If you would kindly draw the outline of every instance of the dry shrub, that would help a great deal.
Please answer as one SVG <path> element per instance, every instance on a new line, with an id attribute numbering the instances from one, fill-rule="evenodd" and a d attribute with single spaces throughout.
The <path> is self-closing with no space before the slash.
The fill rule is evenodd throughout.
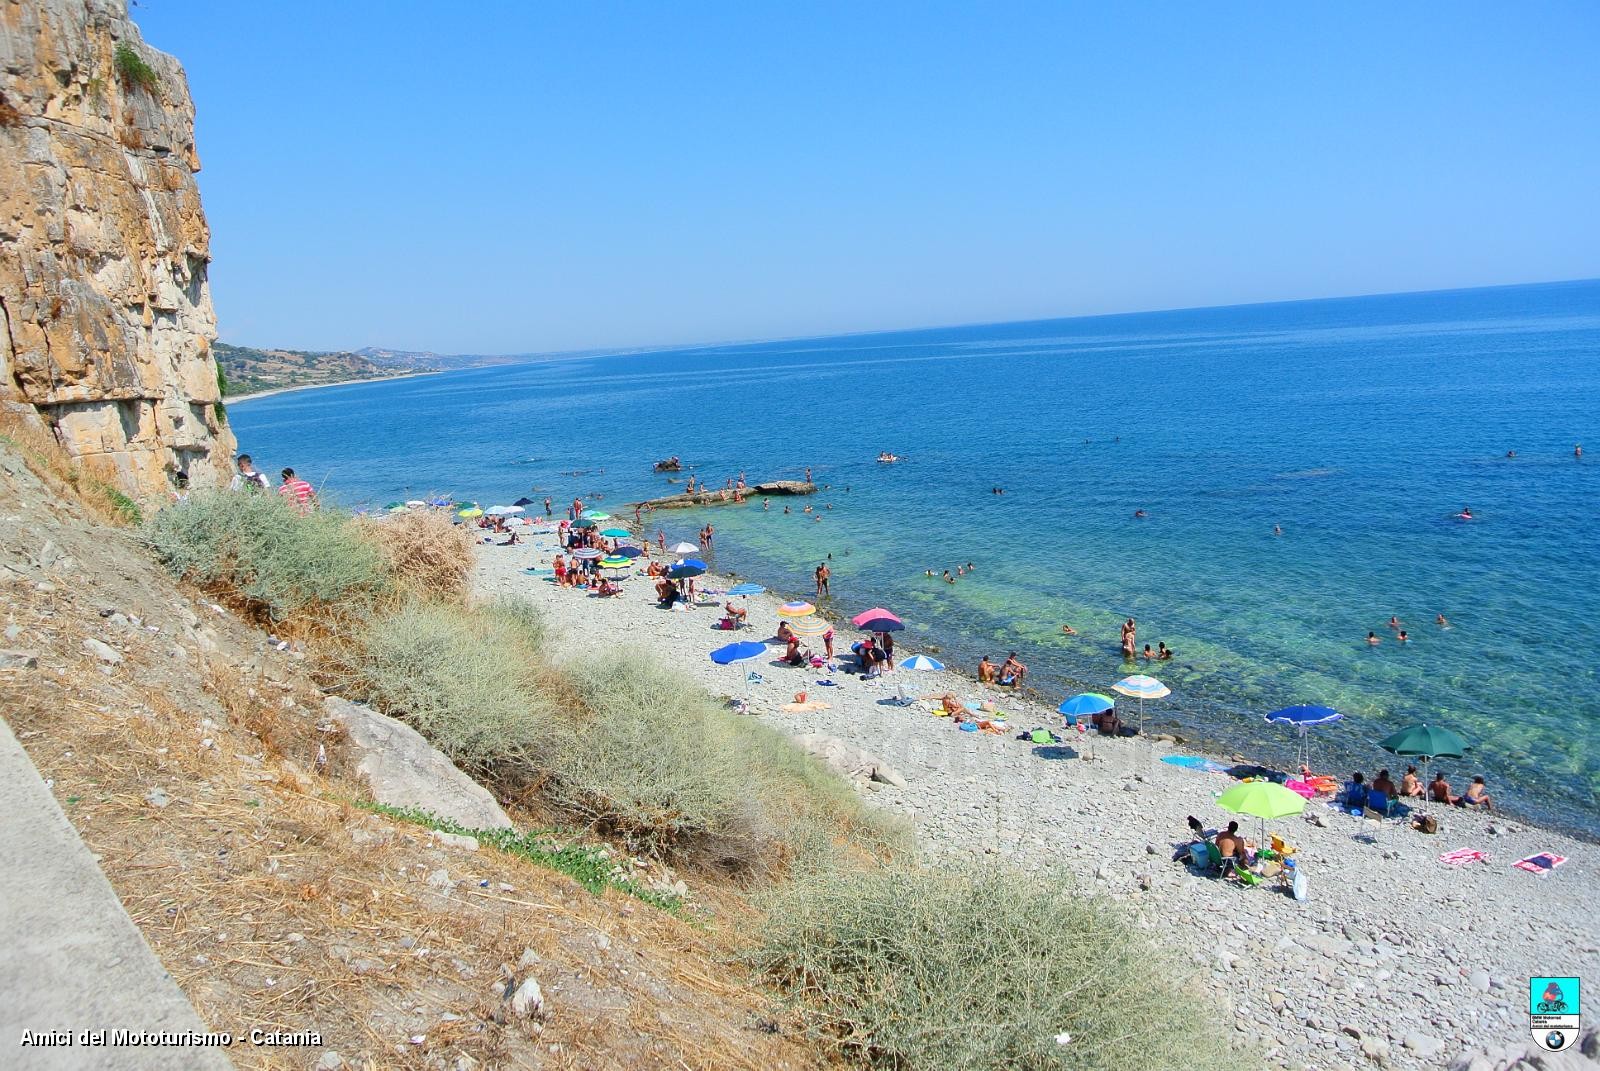
<path id="1" fill-rule="evenodd" d="M 1026 1071 L 1190 1071 L 1251 1065 L 1245 1054 L 1229 1054 L 1227 1029 L 1219 1031 L 1179 965 L 1136 931 L 1118 906 L 1084 893 L 1063 876 L 972 865 L 930 869 L 880 868 L 820 872 L 766 896 L 767 927 L 749 960 L 776 978 L 803 1007 L 817 1036 L 859 1065 L 909 1071 L 978 1071 L 1001 1067 Z"/>
<path id="2" fill-rule="evenodd" d="M 358 522 L 360 533 L 381 551 L 397 583 L 411 592 L 426 598 L 457 598 L 465 593 L 474 562 L 474 537 L 472 528 L 454 524 L 446 514 L 433 511 L 409 511 Z"/>
<path id="3" fill-rule="evenodd" d="M 76 499 L 101 520 L 118 525 L 138 525 L 143 518 L 138 504 L 114 487 L 84 474 L 75 460 L 35 418 L 28 415 L 20 406 L 0 405 L 0 443 L 17 451 L 34 475 L 62 497 Z"/>
<path id="4" fill-rule="evenodd" d="M 7 100 L 0 96 L 0 127 L 12 127 L 20 125 L 24 119 L 21 112 Z"/>

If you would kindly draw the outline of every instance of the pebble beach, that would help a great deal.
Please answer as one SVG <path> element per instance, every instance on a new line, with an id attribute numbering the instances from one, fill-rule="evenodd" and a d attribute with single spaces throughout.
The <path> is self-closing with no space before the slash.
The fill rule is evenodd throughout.
<path id="1" fill-rule="evenodd" d="M 1438 834 L 1421 834 L 1400 819 L 1357 818 L 1316 800 L 1303 815 L 1272 821 L 1267 828 L 1293 845 L 1309 886 L 1308 900 L 1298 902 L 1271 881 L 1252 887 L 1195 873 L 1172 858 L 1192 814 L 1210 828 L 1230 820 L 1213 799 L 1235 782 L 1227 774 L 1184 768 L 1160 760 L 1189 752 L 1167 739 L 1105 739 L 1073 733 L 1055 711 L 949 671 L 896 671 L 865 682 L 844 662 L 818 672 L 779 665 L 780 645 L 769 646 L 770 658 L 738 666 L 714 666 L 707 654 L 733 639 L 772 640 L 782 592 L 748 597 L 749 627 L 736 633 L 719 630 L 720 608 L 659 610 L 646 577 L 630 576 L 618 597 L 604 599 L 553 585 L 546 573 L 558 549 L 554 535 L 523 526 L 522 546 L 480 545 L 474 584 L 480 598 L 517 594 L 543 609 L 565 658 L 615 646 L 652 654 L 687 672 L 718 698 L 747 697 L 750 713 L 793 735 L 823 734 L 869 753 L 903 777 L 904 787 L 864 781 L 875 804 L 912 821 L 921 851 L 996 857 L 1020 868 L 1057 867 L 1132 910 L 1158 943 L 1180 949 L 1233 1023 L 1274 1065 L 1294 1068 L 1443 1067 L 1475 1059 L 1472 1068 L 1494 1068 L 1528 1047 L 1527 987 L 1530 976 L 1600 976 L 1600 927 L 1594 916 L 1600 853 L 1595 845 L 1505 817 L 1434 805 L 1420 808 L 1438 818 Z M 947 692 L 971 701 L 993 700 L 1011 728 L 1004 736 L 961 731 L 927 702 L 898 702 Z M 847 618 L 863 609 L 841 591 L 819 611 L 837 626 L 841 654 L 854 637 Z M 1542 876 L 1515 869 L 1512 862 L 1540 851 L 1566 856 L 1566 864 Z M 1037 726 L 1054 729 L 1063 743 L 1043 747 L 1015 737 Z M 1460 849 L 1477 849 L 1485 859 L 1454 867 L 1438 857 Z M 716 593 L 738 581 L 707 573 L 699 587 Z M 811 709 L 785 711 L 804 690 Z M 1241 829 L 1254 842 L 1258 820 L 1242 819 Z M 1451 766 L 1458 792 L 1471 771 Z M 1379 752 L 1370 771 L 1396 763 Z"/>

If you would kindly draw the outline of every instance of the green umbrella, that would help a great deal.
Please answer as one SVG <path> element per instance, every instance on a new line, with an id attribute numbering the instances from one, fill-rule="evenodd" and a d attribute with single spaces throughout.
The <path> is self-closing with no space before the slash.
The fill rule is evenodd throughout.
<path id="1" fill-rule="evenodd" d="M 1424 759 L 1443 757 L 1462 758 L 1468 746 L 1458 735 L 1449 730 L 1422 723 L 1403 729 L 1380 742 L 1380 747 L 1398 756 L 1407 757 L 1420 757 Z"/>
<path id="2" fill-rule="evenodd" d="M 572 529 L 586 529 L 593 528 L 597 525 L 595 521 L 586 519 L 581 519 L 571 523 Z"/>
<path id="3" fill-rule="evenodd" d="M 1282 817 L 1302 813 L 1306 805 L 1305 798 L 1281 785 L 1271 781 L 1255 780 L 1240 783 L 1225 791 L 1216 800 L 1218 806 L 1233 813 L 1258 817 L 1261 821 L 1261 836 L 1257 844 L 1265 844 L 1264 824 L 1266 819 Z"/>

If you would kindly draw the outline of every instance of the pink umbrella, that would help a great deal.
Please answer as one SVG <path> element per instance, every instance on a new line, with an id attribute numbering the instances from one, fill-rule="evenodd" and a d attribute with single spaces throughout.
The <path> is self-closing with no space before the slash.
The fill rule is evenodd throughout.
<path id="1" fill-rule="evenodd" d="M 903 624 L 898 617 L 887 610 L 882 608 L 874 608 L 852 617 L 852 624 L 862 628 L 867 622 L 887 620 Z"/>

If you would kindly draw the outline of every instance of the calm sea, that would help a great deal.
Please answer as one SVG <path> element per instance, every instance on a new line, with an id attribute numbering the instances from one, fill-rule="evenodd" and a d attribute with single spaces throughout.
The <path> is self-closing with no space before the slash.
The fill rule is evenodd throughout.
<path id="1" fill-rule="evenodd" d="M 1292 739 L 1261 716 L 1293 702 L 1334 705 L 1348 717 L 1316 738 L 1330 767 L 1395 765 L 1373 741 L 1423 718 L 1456 729 L 1477 746 L 1467 761 L 1443 763 L 1459 791 L 1476 771 L 1524 814 L 1600 833 L 1600 642 L 1600 281 L 1031 322 L 692 348 L 517 365 L 268 397 L 234 409 L 240 444 L 270 473 L 288 464 L 350 507 L 442 491 L 489 504 L 525 495 L 621 503 L 679 489 L 651 471 L 653 459 L 678 453 L 701 478 L 798 479 L 808 465 L 825 490 L 811 501 L 824 519 L 749 506 L 655 516 L 674 542 L 711 518 L 718 532 L 713 563 L 784 591 L 809 592 L 811 569 L 831 555 L 838 616 L 884 604 L 908 619 L 908 642 L 962 665 L 1017 649 L 1046 693 L 1104 690 L 1127 671 L 1118 652 L 1118 622 L 1136 617 L 1140 643 L 1164 641 L 1177 657 L 1152 669 L 1174 692 L 1148 709 L 1191 735 L 1271 758 L 1292 754 Z M 970 562 L 976 571 L 953 585 L 924 576 Z M 1397 614 L 1413 639 L 1401 647 L 1385 623 Z M 895 466 L 874 462 L 883 449 L 907 458 Z"/>

